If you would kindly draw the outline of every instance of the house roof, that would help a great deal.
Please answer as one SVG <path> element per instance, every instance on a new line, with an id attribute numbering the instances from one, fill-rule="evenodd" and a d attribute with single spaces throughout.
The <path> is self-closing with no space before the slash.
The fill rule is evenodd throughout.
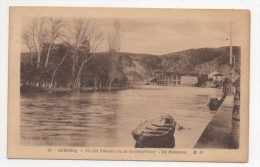
<path id="1" fill-rule="evenodd" d="M 221 74 L 214 74 L 216 75 L 212 75 L 215 76 L 225 76 Z"/>
<path id="2" fill-rule="evenodd" d="M 219 72 L 215 71 L 208 74 L 210 75 L 219 74 L 217 73 Z"/>
<path id="3" fill-rule="evenodd" d="M 157 78 L 153 78 L 149 80 L 152 81 L 150 82 L 157 81 Z"/>

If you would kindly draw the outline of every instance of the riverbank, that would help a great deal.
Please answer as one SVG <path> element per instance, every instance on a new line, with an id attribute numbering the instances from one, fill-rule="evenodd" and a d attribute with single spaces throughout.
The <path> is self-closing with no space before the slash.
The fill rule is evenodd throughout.
<path id="1" fill-rule="evenodd" d="M 240 97 L 238 93 L 237 93 L 234 98 L 234 108 L 232 116 L 232 127 L 230 135 L 230 139 L 229 148 L 232 149 L 237 149 L 239 148 L 239 144 L 240 128 Z"/>
<path id="2" fill-rule="evenodd" d="M 96 87 L 97 88 L 91 87 L 72 88 L 56 87 L 58 88 L 51 88 L 37 87 L 33 85 L 22 85 L 21 87 L 20 85 L 20 90 L 21 94 L 40 93 L 60 93 L 65 92 L 63 93 L 74 92 L 90 92 L 99 91 L 103 92 L 108 91 L 108 87 L 100 87 L 102 88 Z M 125 87 L 111 87 L 111 91 L 125 90 L 128 89 L 139 89 L 159 87 L 185 87 L 202 88 L 211 88 L 209 87 L 197 87 L 189 85 L 181 85 L 173 86 L 155 85 L 145 85 L 142 83 L 134 83 L 136 84 L 131 84 Z M 211 87 L 212 88 L 216 89 L 217 88 Z"/>
<path id="3" fill-rule="evenodd" d="M 227 95 L 225 99 L 215 115 L 214 116 L 205 129 L 197 142 L 194 147 L 195 148 L 207 148 L 238 149 L 239 147 L 240 125 L 240 110 L 239 112 L 240 104 L 240 100 L 237 95 L 233 96 L 235 95 Z"/>
<path id="4" fill-rule="evenodd" d="M 230 139 L 229 148 L 232 149 L 238 149 L 239 147 L 239 142 L 240 126 L 240 113 L 233 113 L 232 120 L 232 129 L 230 135 Z"/>
<path id="5" fill-rule="evenodd" d="M 103 91 L 108 91 L 108 88 L 103 87 L 101 88 L 88 87 L 80 88 L 49 88 L 37 87 L 29 85 L 25 86 L 21 86 L 20 89 L 21 94 L 34 93 L 59 93 L 80 92 L 86 92 Z M 111 87 L 111 91 L 125 90 L 129 88 L 127 87 Z"/>
<path id="6" fill-rule="evenodd" d="M 49 93 L 62 92 L 87 92 L 102 91 L 108 91 L 108 88 L 103 88 L 105 87 L 99 88 L 90 87 L 86 87 L 84 88 L 48 88 L 44 89 Z M 125 90 L 129 88 L 127 87 L 111 87 L 111 91 Z"/>
<path id="7" fill-rule="evenodd" d="M 232 95 L 227 95 L 221 106 L 220 106 L 218 110 L 203 132 L 199 139 L 195 145 L 194 148 L 212 148 L 225 149 L 229 148 L 230 140 L 230 135 L 232 127 L 232 117 L 234 100 L 234 96 Z"/>

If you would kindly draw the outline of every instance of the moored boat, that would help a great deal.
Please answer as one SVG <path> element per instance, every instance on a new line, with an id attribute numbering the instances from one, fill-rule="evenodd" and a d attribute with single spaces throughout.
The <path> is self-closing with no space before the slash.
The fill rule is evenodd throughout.
<path id="1" fill-rule="evenodd" d="M 222 103 L 224 99 L 223 97 L 221 98 L 211 98 L 209 104 L 208 103 L 209 108 L 211 111 L 215 111 L 219 108 Z"/>
<path id="2" fill-rule="evenodd" d="M 173 135 L 174 135 L 176 123 L 174 119 L 171 116 L 167 115 L 168 116 L 164 116 L 153 119 L 148 121 L 148 120 L 142 123 L 135 129 L 132 132 L 133 137 L 136 141 L 138 146 L 141 147 L 160 147 L 160 145 L 162 145 L 166 143 L 171 143 L 174 139 Z"/>

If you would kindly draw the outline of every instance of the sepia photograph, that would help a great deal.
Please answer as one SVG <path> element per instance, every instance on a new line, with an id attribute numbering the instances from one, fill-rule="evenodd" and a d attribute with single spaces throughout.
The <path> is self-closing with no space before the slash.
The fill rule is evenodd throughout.
<path id="1" fill-rule="evenodd" d="M 10 14 L 9 81 L 8 142 L 8 158 L 81 159 L 140 160 L 238 162 L 246 162 L 248 158 L 249 72 L 249 37 L 250 13 L 246 10 L 203 10 L 149 9 L 111 8 L 66 8 L 26 7 L 10 7 Z M 216 154 L 235 155 L 230 157 L 224 156 L 215 156 Z"/>

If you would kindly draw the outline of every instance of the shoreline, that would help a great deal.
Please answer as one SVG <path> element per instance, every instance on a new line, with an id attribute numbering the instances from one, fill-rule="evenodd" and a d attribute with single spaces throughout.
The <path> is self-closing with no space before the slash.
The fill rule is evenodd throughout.
<path id="1" fill-rule="evenodd" d="M 49 88 L 37 87 L 30 85 L 23 86 L 25 85 L 21 86 L 20 87 L 20 93 L 22 94 L 41 93 L 62 93 L 81 92 L 96 92 L 94 91 L 104 92 L 108 91 L 108 88 L 106 87 L 99 88 L 98 86 L 97 88 L 91 87 L 73 88 Z M 172 86 L 162 85 L 145 85 L 138 84 L 134 85 L 126 87 L 111 87 L 111 91 L 125 90 L 130 89 L 141 89 L 151 87 L 151 88 L 156 87 L 182 87 L 201 88 L 211 88 L 218 89 L 220 88 L 208 87 L 199 87 L 187 85 Z"/>
<path id="2" fill-rule="evenodd" d="M 85 92 L 100 91 L 102 92 L 107 91 L 108 91 L 108 88 L 103 87 L 100 89 L 101 88 L 87 87 L 85 88 L 45 88 L 45 89 L 48 93 L 63 92 L 76 92 L 80 91 Z M 129 89 L 128 87 L 111 87 L 111 91 L 124 90 Z"/>
<path id="3" fill-rule="evenodd" d="M 20 86 L 20 93 L 23 94 L 40 93 L 63 93 L 80 92 L 91 92 L 98 91 L 103 92 L 108 91 L 108 88 L 102 87 L 101 89 L 99 88 L 90 87 L 80 88 L 49 88 L 37 87 L 29 85 L 27 86 Z M 125 90 L 130 88 L 128 87 L 111 87 L 111 91 Z"/>

